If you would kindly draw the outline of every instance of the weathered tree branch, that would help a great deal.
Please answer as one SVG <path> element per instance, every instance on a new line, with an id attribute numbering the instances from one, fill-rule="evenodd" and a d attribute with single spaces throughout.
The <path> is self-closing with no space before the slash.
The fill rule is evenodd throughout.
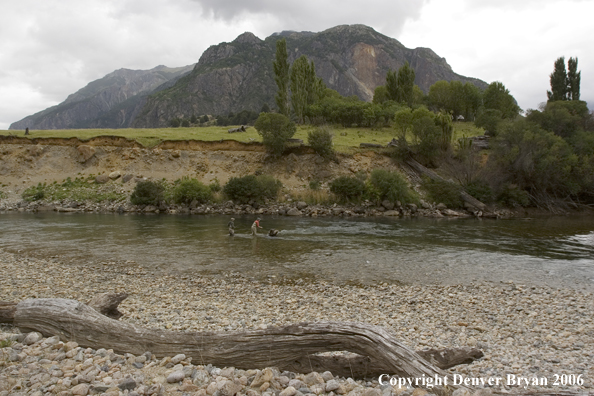
<path id="1" fill-rule="evenodd" d="M 428 177 L 433 180 L 444 181 L 445 179 L 433 171 L 425 167 L 413 159 L 410 158 L 405 161 L 407 165 L 415 171 L 423 175 Z M 486 210 L 486 205 L 469 194 L 466 191 L 462 190 L 460 194 L 460 198 L 465 202 L 473 206 L 478 209 L 482 210 Z"/>
<path id="2" fill-rule="evenodd" d="M 40 331 L 44 336 L 58 335 L 64 340 L 73 340 L 83 347 L 110 348 L 117 352 L 139 354 L 149 351 L 160 357 L 181 353 L 193 358 L 196 363 L 249 369 L 276 366 L 280 368 L 289 367 L 305 355 L 313 355 L 320 352 L 347 351 L 369 357 L 377 367 L 385 369 L 387 373 L 403 377 L 450 376 L 398 341 L 382 328 L 359 323 L 328 322 L 304 323 L 254 331 L 214 333 L 182 333 L 149 329 L 111 319 L 78 301 L 63 299 L 28 299 L 17 304 L 13 323 L 23 331 Z M 439 393 L 449 393 L 450 389 L 440 389 Z"/>

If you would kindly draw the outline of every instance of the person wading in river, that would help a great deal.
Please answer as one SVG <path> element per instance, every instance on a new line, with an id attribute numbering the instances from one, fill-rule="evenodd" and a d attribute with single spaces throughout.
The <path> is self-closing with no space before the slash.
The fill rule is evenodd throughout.
<path id="1" fill-rule="evenodd" d="M 257 234 L 257 230 L 258 228 L 262 228 L 259 223 L 261 219 L 259 218 L 257 218 L 254 222 L 251 227 L 252 235 L 256 236 Z"/>
<path id="2" fill-rule="evenodd" d="M 232 236 L 234 236 L 234 218 L 231 218 L 228 224 L 229 235 Z"/>

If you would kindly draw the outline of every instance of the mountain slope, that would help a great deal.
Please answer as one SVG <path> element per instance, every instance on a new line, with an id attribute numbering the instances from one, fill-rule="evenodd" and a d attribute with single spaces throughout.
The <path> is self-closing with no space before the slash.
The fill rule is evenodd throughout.
<path id="1" fill-rule="evenodd" d="M 85 87 L 70 95 L 64 102 L 32 115 L 12 124 L 9 129 L 58 129 L 81 128 L 114 128 L 127 127 L 145 103 L 144 97 L 156 90 L 169 88 L 180 77 L 192 70 L 193 65 L 184 67 L 174 68 L 159 66 L 149 70 L 138 70 L 120 69 L 90 83 Z"/>
<path id="2" fill-rule="evenodd" d="M 170 119 L 206 114 L 225 114 L 245 109 L 259 111 L 265 103 L 273 108 L 276 89 L 272 64 L 274 59 L 276 40 L 286 37 L 290 63 L 303 54 L 314 61 L 318 76 L 322 78 L 328 87 L 334 89 L 344 96 L 355 95 L 364 100 L 370 101 L 377 86 L 385 84 L 385 77 L 388 70 L 400 68 L 407 60 L 417 73 L 415 82 L 424 92 L 428 92 L 430 86 L 440 80 L 470 82 L 483 89 L 488 85 L 480 80 L 455 74 L 446 61 L 427 48 L 408 49 L 395 39 L 387 37 L 364 25 L 342 25 L 319 33 L 305 32 L 281 32 L 262 40 L 251 33 L 244 33 L 231 43 L 221 43 L 206 50 L 191 73 L 178 81 L 173 87 L 148 97 L 145 105 L 132 125 L 136 127 L 148 127 L 167 126 Z"/>

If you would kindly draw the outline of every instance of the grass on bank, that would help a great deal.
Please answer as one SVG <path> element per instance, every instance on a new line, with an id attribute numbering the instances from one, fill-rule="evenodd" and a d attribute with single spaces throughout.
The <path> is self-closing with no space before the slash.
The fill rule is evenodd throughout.
<path id="1" fill-rule="evenodd" d="M 106 129 L 79 129 L 57 130 L 31 130 L 29 135 L 25 136 L 22 130 L 0 131 L 0 134 L 31 138 L 67 138 L 76 137 L 83 140 L 101 136 L 119 136 L 135 140 L 146 147 L 153 147 L 165 140 L 200 140 L 204 141 L 233 140 L 246 143 L 253 141 L 262 142 L 261 138 L 254 127 L 249 127 L 246 132 L 231 133 L 227 131 L 235 126 L 211 126 L 207 127 L 172 128 Z M 345 153 L 351 153 L 359 147 L 360 143 L 372 143 L 385 145 L 399 135 L 394 127 L 376 128 L 347 128 L 336 126 L 331 128 L 333 136 L 334 149 L 338 152 Z M 484 134 L 484 130 L 469 122 L 455 122 L 453 142 L 464 136 L 470 137 Z M 306 144 L 308 132 L 316 128 L 312 126 L 298 126 L 297 131 L 293 138 L 300 139 Z"/>
<path id="2" fill-rule="evenodd" d="M 56 182 L 49 184 L 43 183 L 27 188 L 22 194 L 23 199 L 28 202 L 41 200 L 52 201 L 60 201 L 66 199 L 77 201 L 108 202 L 122 202 L 127 200 L 128 196 L 125 192 L 118 190 L 118 186 L 111 183 L 105 184 L 99 184 L 95 182 L 95 177 L 91 175 L 85 178 L 79 177 L 72 179 L 69 177 L 61 183 Z"/>

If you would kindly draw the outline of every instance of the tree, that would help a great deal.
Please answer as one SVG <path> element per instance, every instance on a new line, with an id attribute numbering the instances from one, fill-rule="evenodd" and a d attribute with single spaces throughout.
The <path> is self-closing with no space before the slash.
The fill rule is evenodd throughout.
<path id="1" fill-rule="evenodd" d="M 398 90 L 399 96 L 397 101 L 406 103 L 410 107 L 412 107 L 414 96 L 414 89 L 415 71 L 410 66 L 408 62 L 405 62 L 405 65 L 401 67 L 398 71 Z"/>
<path id="2" fill-rule="evenodd" d="M 580 99 L 580 90 L 581 70 L 579 73 L 577 70 L 578 61 L 577 56 L 575 59 L 570 57 L 568 64 L 567 87 L 567 91 L 568 100 L 572 100 L 575 101 Z"/>
<path id="3" fill-rule="evenodd" d="M 515 99 L 501 82 L 492 82 L 486 89 L 483 95 L 483 101 L 485 109 L 495 109 L 501 111 L 503 119 L 512 119 L 516 117 L 520 111 L 520 109 Z"/>
<path id="4" fill-rule="evenodd" d="M 560 57 L 555 61 L 554 66 L 554 71 L 550 75 L 550 79 L 551 91 L 547 91 L 548 101 L 554 101 L 567 100 L 567 73 L 566 71 L 564 57 Z"/>
<path id="5" fill-rule="evenodd" d="M 388 100 L 388 92 L 386 86 L 379 86 L 375 88 L 374 92 L 373 101 L 371 101 L 375 104 L 382 104 Z"/>
<path id="6" fill-rule="evenodd" d="M 277 113 L 261 113 L 256 121 L 254 125 L 258 133 L 263 139 L 263 143 L 269 152 L 276 156 L 280 156 L 285 149 L 287 140 L 295 134 L 296 128 L 287 116 Z"/>
<path id="7" fill-rule="evenodd" d="M 290 112 L 289 101 L 289 71 L 290 67 L 288 61 L 288 56 L 286 44 L 286 40 L 284 38 L 276 42 L 276 56 L 273 65 L 275 75 L 275 79 L 278 89 L 275 99 L 277 105 L 280 113 L 288 117 Z"/>
<path id="8" fill-rule="evenodd" d="M 326 87 L 322 80 L 316 76 L 314 62 L 309 63 L 305 55 L 303 55 L 294 61 L 290 69 L 291 103 L 295 114 L 301 123 L 303 120 L 307 107 L 321 98 L 324 94 Z"/>
<path id="9" fill-rule="evenodd" d="M 414 86 L 415 74 L 414 70 L 411 67 L 407 61 L 398 71 L 388 71 L 386 77 L 386 84 L 385 86 L 387 91 L 388 99 L 398 102 L 406 103 L 411 108 L 415 98 Z"/>

